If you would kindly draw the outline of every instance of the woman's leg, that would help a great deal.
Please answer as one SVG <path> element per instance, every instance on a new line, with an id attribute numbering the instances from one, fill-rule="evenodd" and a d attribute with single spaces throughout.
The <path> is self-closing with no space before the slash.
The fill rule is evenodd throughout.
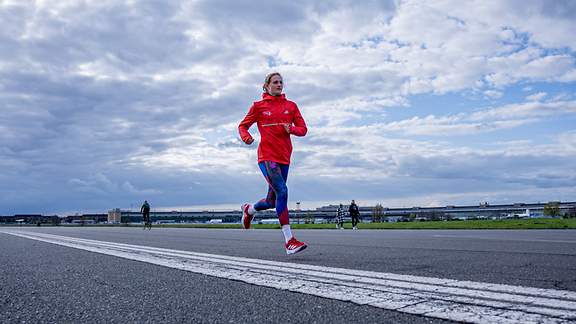
<path id="1" fill-rule="evenodd" d="M 266 209 L 274 208 L 276 204 L 276 196 L 274 191 L 272 187 L 269 185 L 268 193 L 266 198 L 262 199 L 256 203 L 255 202 L 254 207 L 255 211 L 268 210 Z"/>
<path id="2" fill-rule="evenodd" d="M 269 189 L 267 198 L 261 200 L 253 207 L 257 210 L 261 210 L 276 207 L 276 211 L 281 225 L 289 225 L 289 218 L 287 204 L 288 189 L 287 188 L 286 182 L 288 175 L 289 165 L 281 164 L 270 161 L 264 161 L 259 163 L 260 168 L 269 185 Z"/>
<path id="3" fill-rule="evenodd" d="M 270 161 L 264 161 L 259 163 L 259 166 L 264 176 L 269 184 L 269 192 L 265 202 L 259 202 L 260 206 L 258 207 L 275 206 L 285 241 L 285 247 L 288 255 L 294 254 L 306 249 L 307 245 L 304 243 L 299 241 L 293 237 L 291 230 L 287 205 L 288 190 L 286 185 L 286 181 L 288 176 L 289 165 L 281 164 Z"/>

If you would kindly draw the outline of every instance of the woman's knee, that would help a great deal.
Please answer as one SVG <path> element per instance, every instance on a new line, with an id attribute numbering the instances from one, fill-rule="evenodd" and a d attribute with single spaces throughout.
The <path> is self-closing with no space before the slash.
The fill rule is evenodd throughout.
<path id="1" fill-rule="evenodd" d="M 276 188 L 276 194 L 278 199 L 286 199 L 288 195 L 288 189 L 286 185 L 283 185 Z"/>
<path id="2" fill-rule="evenodd" d="M 269 208 L 275 208 L 276 206 L 276 201 L 274 200 L 272 201 L 267 201 L 267 202 L 269 206 Z"/>

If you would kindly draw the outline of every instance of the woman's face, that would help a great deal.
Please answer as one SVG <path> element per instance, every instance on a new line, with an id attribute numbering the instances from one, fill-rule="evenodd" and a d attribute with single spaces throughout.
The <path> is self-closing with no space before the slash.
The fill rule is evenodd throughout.
<path id="1" fill-rule="evenodd" d="M 282 78 L 278 75 L 274 75 L 270 80 L 269 84 L 267 85 L 266 86 L 267 92 L 271 95 L 275 96 L 279 96 L 282 92 L 283 88 L 283 82 Z"/>

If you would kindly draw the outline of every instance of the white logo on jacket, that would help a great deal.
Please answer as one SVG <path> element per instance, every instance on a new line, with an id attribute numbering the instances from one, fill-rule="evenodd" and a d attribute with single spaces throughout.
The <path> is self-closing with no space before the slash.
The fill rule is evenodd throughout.
<path id="1" fill-rule="evenodd" d="M 272 113 L 270 111 L 267 111 L 263 112 L 264 115 L 271 116 Z"/>

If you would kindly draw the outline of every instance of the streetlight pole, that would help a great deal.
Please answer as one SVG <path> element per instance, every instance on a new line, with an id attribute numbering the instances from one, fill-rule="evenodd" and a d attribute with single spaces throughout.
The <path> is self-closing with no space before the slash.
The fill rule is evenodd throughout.
<path id="1" fill-rule="evenodd" d="M 299 225 L 300 223 L 300 210 L 301 212 L 300 206 L 300 202 L 297 202 L 296 205 L 297 222 Z"/>

